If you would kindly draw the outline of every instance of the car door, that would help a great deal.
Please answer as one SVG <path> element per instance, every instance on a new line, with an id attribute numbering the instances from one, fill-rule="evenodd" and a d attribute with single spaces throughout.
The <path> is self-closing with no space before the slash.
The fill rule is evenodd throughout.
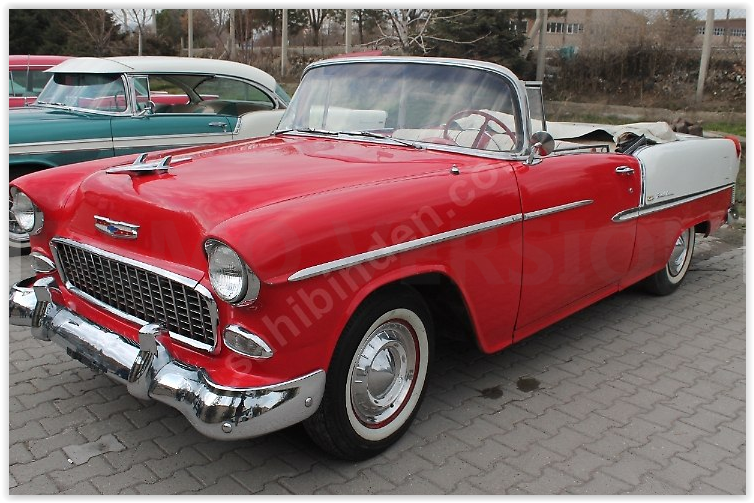
<path id="1" fill-rule="evenodd" d="M 194 145 L 225 142 L 233 139 L 231 122 L 226 116 L 210 114 L 190 113 L 172 113 L 170 114 L 138 115 L 114 117 L 112 121 L 112 128 L 113 140 L 116 155 L 153 150 L 167 149 Z"/>
<path id="2" fill-rule="evenodd" d="M 520 310 L 517 321 L 517 337 L 528 335 L 527 327 L 541 326 L 565 315 L 607 290 L 615 290 L 620 279 L 628 270 L 633 252 L 636 229 L 636 222 L 616 222 L 611 218 L 621 211 L 637 207 L 640 199 L 641 178 L 638 161 L 631 156 L 619 154 L 582 153 L 550 156 L 531 166 L 519 164 L 515 170 L 521 193 L 523 221 L 523 266 Z"/>
<path id="3" fill-rule="evenodd" d="M 146 76 L 130 76 L 130 82 L 133 92 L 131 109 L 137 109 L 133 114 L 114 117 L 112 121 L 112 136 L 116 155 L 189 146 L 194 145 L 224 142 L 232 140 L 236 118 L 214 112 L 212 108 L 196 106 L 190 104 L 172 108 L 170 113 L 159 113 L 160 107 L 156 107 L 157 113 L 149 113 L 144 110 L 150 91 L 150 78 Z M 189 99 L 184 94 L 184 99 Z"/>

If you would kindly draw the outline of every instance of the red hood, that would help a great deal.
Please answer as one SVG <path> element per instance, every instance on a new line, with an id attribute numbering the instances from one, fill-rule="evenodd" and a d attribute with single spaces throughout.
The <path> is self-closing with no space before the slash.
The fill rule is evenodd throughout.
<path id="1" fill-rule="evenodd" d="M 191 162 L 179 163 L 164 174 L 131 175 L 127 173 L 111 174 L 99 171 L 86 178 L 66 205 L 73 213 L 66 230 L 73 236 L 85 236 L 88 242 L 97 241 L 105 248 L 129 249 L 135 254 L 155 257 L 200 268 L 203 264 L 202 241 L 213 228 L 230 218 L 284 201 L 329 191 L 446 171 L 455 163 L 460 167 L 474 161 L 471 157 L 415 149 L 408 147 L 304 137 L 274 137 L 190 152 Z M 95 230 L 94 215 L 140 226 L 138 240 L 116 240 Z"/>

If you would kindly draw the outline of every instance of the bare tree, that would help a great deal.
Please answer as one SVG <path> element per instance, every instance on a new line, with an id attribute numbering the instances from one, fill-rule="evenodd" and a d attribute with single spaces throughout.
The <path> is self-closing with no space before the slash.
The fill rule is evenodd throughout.
<path id="1" fill-rule="evenodd" d="M 328 18 L 330 11 L 326 9 L 307 9 L 306 14 L 313 33 L 313 45 L 319 46 L 320 42 L 320 31 L 326 19 Z"/>
<path id="2" fill-rule="evenodd" d="M 219 53 L 221 48 L 222 50 L 218 57 L 221 59 L 228 57 L 231 52 L 228 39 L 228 28 L 230 21 L 231 13 L 231 9 L 206 9 L 201 12 L 204 12 L 210 21 L 212 26 L 215 40 L 215 47 Z"/>
<path id="3" fill-rule="evenodd" d="M 389 43 L 399 45 L 402 51 L 406 53 L 417 50 L 424 54 L 428 51 L 424 38 L 426 30 L 432 20 L 434 11 L 431 9 L 387 9 L 383 11 L 389 23 L 392 28 L 391 33 L 387 33 L 379 23 L 377 26 L 382 36 L 374 43 Z"/>
<path id="4" fill-rule="evenodd" d="M 379 22 L 376 27 L 381 31 L 382 38 L 376 41 L 377 44 L 387 42 L 399 45 L 403 53 L 418 52 L 428 54 L 433 48 L 430 42 L 448 42 L 461 45 L 472 45 L 488 35 L 484 35 L 473 40 L 463 41 L 447 39 L 430 34 L 428 30 L 435 22 L 442 20 L 449 20 L 460 17 L 470 11 L 464 11 L 442 16 L 437 14 L 442 11 L 430 9 L 388 9 L 383 11 L 392 29 L 391 33 L 387 34 Z"/>
<path id="5" fill-rule="evenodd" d="M 71 25 L 63 23 L 61 26 L 65 32 L 78 38 L 85 38 L 91 45 L 93 55 L 99 56 L 103 56 L 107 55 L 111 47 L 111 42 L 119 30 L 119 25 L 113 22 L 111 13 L 103 9 L 72 9 L 67 11 L 72 21 Z"/>
<path id="6" fill-rule="evenodd" d="M 155 9 L 121 9 L 123 17 L 124 23 L 127 27 L 130 22 L 134 22 L 137 26 L 138 38 L 138 55 L 142 56 L 142 51 L 144 34 L 147 30 L 148 24 L 153 21 L 155 14 Z"/>

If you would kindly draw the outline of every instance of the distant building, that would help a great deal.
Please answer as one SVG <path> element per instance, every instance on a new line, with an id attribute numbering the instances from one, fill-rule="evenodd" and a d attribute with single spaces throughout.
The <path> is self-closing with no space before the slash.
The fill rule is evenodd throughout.
<path id="1" fill-rule="evenodd" d="M 714 26 L 712 40 L 712 47 L 745 47 L 746 43 L 746 18 L 736 18 L 734 19 L 719 19 L 714 21 Z M 706 25 L 705 21 L 700 21 L 697 26 L 697 35 L 695 42 L 701 45 L 704 37 Z"/>
<path id="2" fill-rule="evenodd" d="M 568 9 L 562 17 L 548 17 L 546 25 L 545 45 L 548 50 L 558 50 L 563 53 L 636 46 L 643 41 L 672 45 L 689 49 L 702 47 L 706 21 L 685 21 L 682 26 L 652 15 L 665 10 L 643 11 L 624 9 Z M 716 48 L 732 47 L 746 47 L 746 18 L 741 18 L 715 20 L 712 46 Z M 531 29 L 535 19 L 526 20 L 527 34 Z M 539 36 L 533 40 L 533 49 L 538 50 Z"/>
<path id="3" fill-rule="evenodd" d="M 617 47 L 630 44 L 644 36 L 647 28 L 647 18 L 641 14 L 627 9 L 568 9 L 563 17 L 548 17 L 546 26 L 545 43 L 546 48 L 550 50 L 557 50 L 570 47 L 574 51 L 587 50 L 596 48 Z M 538 37 L 535 37 L 534 49 L 538 49 Z M 533 24 L 534 20 L 529 20 L 529 27 Z"/>

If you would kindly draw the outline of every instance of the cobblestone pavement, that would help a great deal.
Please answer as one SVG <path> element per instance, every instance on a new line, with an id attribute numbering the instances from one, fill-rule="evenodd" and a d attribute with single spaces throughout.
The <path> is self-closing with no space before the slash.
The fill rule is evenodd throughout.
<path id="1" fill-rule="evenodd" d="M 619 293 L 498 354 L 484 355 L 470 345 L 441 342 L 427 397 L 412 428 L 398 444 L 380 456 L 358 464 L 329 459 L 309 441 L 300 425 L 253 441 L 215 442 L 194 432 L 183 417 L 167 406 L 135 400 L 125 389 L 68 357 L 57 345 L 32 340 L 28 328 L 10 327 L 9 471 L 10 493 L 125 494 L 227 493 L 360 494 L 368 493 L 649 494 L 745 494 L 745 317 L 744 248 L 710 239 L 701 240 L 686 282 L 673 296 L 654 298 L 634 289 Z M 11 282 L 28 275 L 28 257 L 10 259 Z"/>

